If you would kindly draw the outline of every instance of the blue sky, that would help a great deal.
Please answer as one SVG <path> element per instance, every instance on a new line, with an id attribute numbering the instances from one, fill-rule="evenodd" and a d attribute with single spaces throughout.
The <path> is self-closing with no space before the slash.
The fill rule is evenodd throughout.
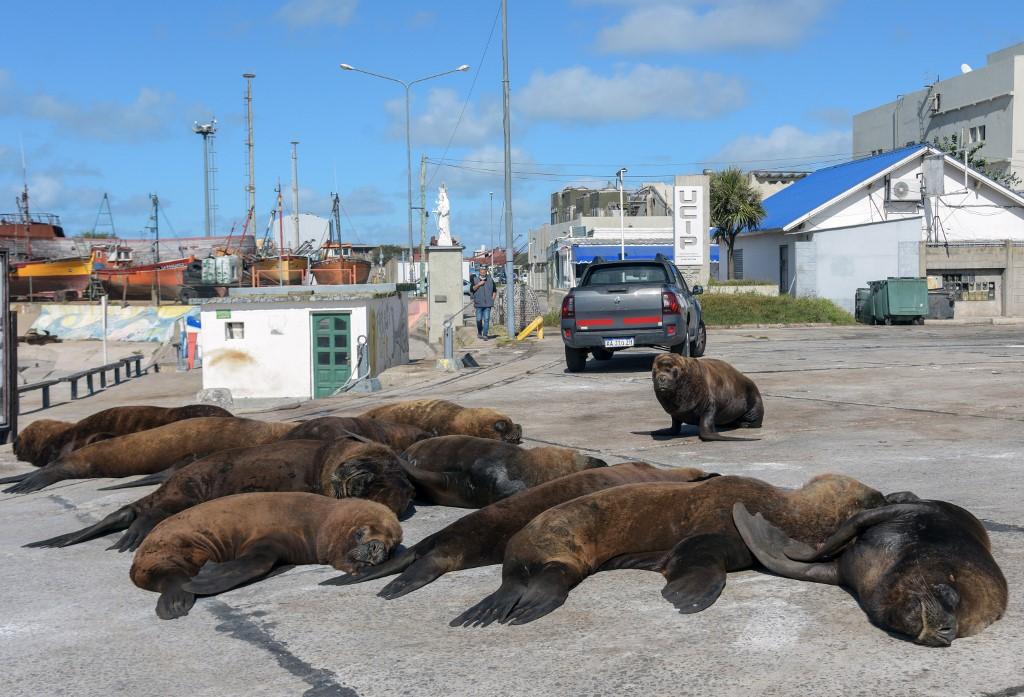
<path id="1" fill-rule="evenodd" d="M 406 238 L 404 108 L 399 85 L 338 69 L 339 62 L 410 80 L 468 63 L 473 69 L 414 86 L 412 118 L 414 181 L 422 153 L 455 166 L 429 166 L 428 205 L 432 207 L 439 182 L 451 190 L 453 235 L 472 246 L 491 241 L 488 191 L 495 192 L 494 229 L 498 230 L 502 207 L 501 50 L 497 0 L 438 2 L 347 0 L 263 0 L 179 3 L 24 2 L 6 16 L 0 75 L 0 211 L 11 210 L 20 185 L 23 142 L 34 209 L 61 214 L 70 235 L 92 228 L 103 192 L 109 192 L 118 235 L 137 237 L 147 223 L 150 191 L 159 193 L 175 234 L 202 234 L 201 140 L 191 131 L 192 121 L 217 117 L 218 230 L 225 231 L 245 213 L 244 72 L 254 72 L 258 234 L 262 234 L 280 177 L 290 211 L 290 140 L 299 140 L 301 210 L 327 216 L 329 191 L 341 191 L 345 239 L 403 244 Z M 572 183 L 603 184 L 625 165 L 634 184 L 733 163 L 745 166 L 762 162 L 807 170 L 849 155 L 851 115 L 957 71 L 962 62 L 983 66 L 986 54 L 1024 39 L 1024 2 L 908 3 L 807 0 L 508 0 L 514 161 L 513 218 L 518 235 L 548 219 L 548 194 Z"/>

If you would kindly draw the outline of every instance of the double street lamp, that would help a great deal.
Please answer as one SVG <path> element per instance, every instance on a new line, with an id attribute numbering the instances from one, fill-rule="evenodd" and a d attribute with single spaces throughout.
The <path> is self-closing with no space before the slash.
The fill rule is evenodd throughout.
<path id="1" fill-rule="evenodd" d="M 407 185 L 408 191 L 407 202 L 408 224 L 408 257 L 410 280 L 413 261 L 413 212 L 411 165 L 410 107 L 410 89 L 413 84 L 444 76 L 452 73 L 468 71 L 470 66 L 465 64 L 453 69 L 407 82 L 396 78 L 357 68 L 342 62 L 339 67 L 343 70 L 358 72 L 400 84 L 405 88 L 405 115 L 407 158 Z"/>

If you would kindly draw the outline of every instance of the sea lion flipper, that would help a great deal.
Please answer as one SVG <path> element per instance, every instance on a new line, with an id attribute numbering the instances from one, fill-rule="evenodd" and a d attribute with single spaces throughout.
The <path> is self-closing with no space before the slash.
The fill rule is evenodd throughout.
<path id="1" fill-rule="evenodd" d="M 182 586 L 185 591 L 200 595 L 213 595 L 224 592 L 264 575 L 271 571 L 277 559 L 276 555 L 264 552 L 257 552 L 244 555 L 234 560 L 219 563 L 207 561 L 196 576 Z"/>
<path id="2" fill-rule="evenodd" d="M 896 517 L 928 508 L 925 502 L 911 500 L 906 503 L 896 503 L 860 512 L 850 517 L 819 547 L 803 549 L 792 543 L 781 547 L 789 558 L 799 561 L 817 561 L 833 555 L 839 551 L 851 540 L 866 528 L 886 522 Z"/>
<path id="3" fill-rule="evenodd" d="M 521 581 L 517 580 L 509 582 L 504 581 L 499 589 L 465 611 L 448 624 L 453 627 L 464 626 L 486 626 L 496 621 L 502 621 L 515 606 L 526 591 L 526 585 Z"/>
<path id="4" fill-rule="evenodd" d="M 133 551 L 137 549 L 143 540 L 162 518 L 157 516 L 152 511 L 147 514 L 137 516 L 128 527 L 126 531 L 114 544 L 107 548 L 107 550 L 115 550 L 119 552 Z"/>
<path id="5" fill-rule="evenodd" d="M 161 619 L 174 619 L 188 614 L 195 601 L 195 595 L 191 592 L 184 590 L 181 585 L 174 584 L 162 592 L 157 602 L 156 613 Z"/>
<path id="6" fill-rule="evenodd" d="M 446 565 L 442 564 L 435 555 L 429 553 L 425 556 L 417 559 L 396 578 L 381 589 L 377 596 L 390 600 L 403 596 L 427 585 L 446 573 L 449 569 Z"/>
<path id="7" fill-rule="evenodd" d="M 47 539 L 29 543 L 23 546 L 29 548 L 64 547 L 73 545 L 90 540 L 127 528 L 135 517 L 135 513 L 131 506 L 125 506 L 93 525 L 73 532 Z"/>
<path id="8" fill-rule="evenodd" d="M 3 484 L 19 482 L 25 479 L 35 472 L 31 471 L 20 474 L 1 478 L 0 479 L 0 484 Z"/>
<path id="9" fill-rule="evenodd" d="M 48 466 L 30 473 L 26 476 L 20 478 L 16 484 L 3 490 L 3 493 L 29 493 L 37 491 L 66 478 L 65 472 L 62 468 L 53 466 Z"/>
<path id="10" fill-rule="evenodd" d="M 571 589 L 580 579 L 574 577 L 569 568 L 560 563 L 547 563 L 542 570 L 530 579 L 526 591 L 517 603 L 500 622 L 516 625 L 529 623 L 546 615 L 563 605 Z"/>
<path id="11" fill-rule="evenodd" d="M 699 612 L 714 604 L 720 595 L 726 584 L 726 570 L 720 565 L 711 563 L 700 566 L 691 566 L 669 581 L 662 591 L 662 596 L 671 603 L 681 614 L 691 614 Z"/>
<path id="12" fill-rule="evenodd" d="M 728 570 L 749 565 L 751 558 L 750 553 L 740 540 L 731 535 L 712 533 L 689 536 L 679 541 L 663 560 L 663 573 L 667 581 L 662 591 L 662 596 L 683 614 L 691 614 L 700 612 L 714 604 L 725 587 Z"/>
<path id="13" fill-rule="evenodd" d="M 665 549 L 660 551 L 623 554 L 610 558 L 599 567 L 596 571 L 604 571 L 630 569 L 637 570 L 657 571 L 661 569 L 666 555 Z"/>
<path id="14" fill-rule="evenodd" d="M 319 585 L 350 585 L 380 578 L 401 572 L 414 562 L 418 556 L 412 548 L 380 564 L 368 567 L 356 573 L 345 574 L 322 581 Z"/>
<path id="15" fill-rule="evenodd" d="M 107 491 L 139 487 L 164 483 L 176 469 L 168 468 L 168 469 L 127 482 L 105 487 L 98 488 L 99 491 Z"/>
<path id="16" fill-rule="evenodd" d="M 826 583 L 834 585 L 838 584 L 838 568 L 836 562 L 822 563 L 807 563 L 793 560 L 782 551 L 793 542 L 785 533 L 770 523 L 759 513 L 755 516 L 751 515 L 742 502 L 735 502 L 733 509 L 734 522 L 744 542 L 750 551 L 766 568 L 775 573 L 788 578 Z"/>

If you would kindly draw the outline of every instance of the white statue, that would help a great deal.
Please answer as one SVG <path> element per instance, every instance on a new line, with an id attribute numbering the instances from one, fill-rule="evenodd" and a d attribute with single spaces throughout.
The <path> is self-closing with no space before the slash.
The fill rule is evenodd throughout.
<path id="1" fill-rule="evenodd" d="M 443 182 L 439 188 L 435 212 L 437 216 L 437 225 L 438 229 L 437 242 L 437 246 L 453 246 L 453 241 L 450 230 L 450 206 L 446 186 Z"/>

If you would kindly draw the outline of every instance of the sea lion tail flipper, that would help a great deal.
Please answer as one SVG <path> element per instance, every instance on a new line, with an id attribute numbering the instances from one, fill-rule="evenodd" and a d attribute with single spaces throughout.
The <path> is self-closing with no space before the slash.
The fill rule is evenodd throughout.
<path id="1" fill-rule="evenodd" d="M 850 517 L 820 546 L 815 548 L 793 541 L 782 548 L 786 556 L 796 561 L 816 561 L 829 557 L 839 551 L 851 540 L 866 528 L 882 523 L 904 514 L 927 508 L 927 503 L 911 501 L 907 503 L 896 503 L 860 512 Z"/>
<path id="2" fill-rule="evenodd" d="M 124 506 L 95 524 L 77 531 L 55 537 L 26 544 L 25 548 L 66 547 L 90 540 L 127 528 L 136 516 L 132 506 Z"/>
<path id="3" fill-rule="evenodd" d="M 714 420 L 714 411 L 707 411 L 701 418 L 699 422 L 699 437 L 701 441 L 756 441 L 761 439 L 755 438 L 747 438 L 728 436 L 721 434 L 716 431 Z"/>
<path id="4" fill-rule="evenodd" d="M 516 605 L 527 589 L 526 584 L 518 579 L 513 581 L 504 581 L 499 589 L 476 604 L 461 614 L 448 624 L 453 627 L 464 626 L 486 626 L 494 622 L 503 620 Z"/>
<path id="5" fill-rule="evenodd" d="M 224 592 L 262 576 L 271 571 L 277 560 L 277 556 L 266 552 L 247 553 L 234 560 L 220 563 L 207 561 L 196 576 L 182 586 L 184 590 L 197 595 L 213 595 Z"/>
<path id="6" fill-rule="evenodd" d="M 783 550 L 794 543 L 786 534 L 763 518 L 759 512 L 756 516 L 751 516 L 742 502 L 735 502 L 733 509 L 734 522 L 744 542 L 750 551 L 766 568 L 775 573 L 788 578 L 838 585 L 838 567 L 836 562 L 820 563 L 809 563 L 796 561 L 788 557 Z"/>
<path id="7" fill-rule="evenodd" d="M 99 491 L 107 491 L 139 487 L 163 483 L 172 475 L 175 469 L 169 467 L 168 469 L 127 482 L 105 487 L 98 488 Z"/>
<path id="8" fill-rule="evenodd" d="M 25 479 L 35 472 L 33 471 L 28 472 L 16 475 L 0 478 L 0 484 L 3 484 L 19 482 Z"/>
<path id="9" fill-rule="evenodd" d="M 378 596 L 387 599 L 393 599 L 403 596 L 427 585 L 451 570 L 447 565 L 441 563 L 435 554 L 429 553 L 425 556 L 417 559 L 395 579 L 382 588 Z"/>
<path id="10" fill-rule="evenodd" d="M 137 515 L 125 532 L 114 544 L 106 549 L 120 552 L 135 551 L 148 534 L 166 515 L 155 511 L 150 511 L 143 515 Z"/>
<path id="11" fill-rule="evenodd" d="M 402 572 L 419 557 L 414 547 L 380 564 L 368 567 L 354 574 L 347 574 L 335 577 L 323 581 L 318 585 L 350 585 L 380 578 Z"/>
<path id="12" fill-rule="evenodd" d="M 58 467 L 48 466 L 30 473 L 26 476 L 20 478 L 16 484 L 3 490 L 3 493 L 31 493 L 42 489 L 52 484 L 67 478 L 65 471 Z"/>

